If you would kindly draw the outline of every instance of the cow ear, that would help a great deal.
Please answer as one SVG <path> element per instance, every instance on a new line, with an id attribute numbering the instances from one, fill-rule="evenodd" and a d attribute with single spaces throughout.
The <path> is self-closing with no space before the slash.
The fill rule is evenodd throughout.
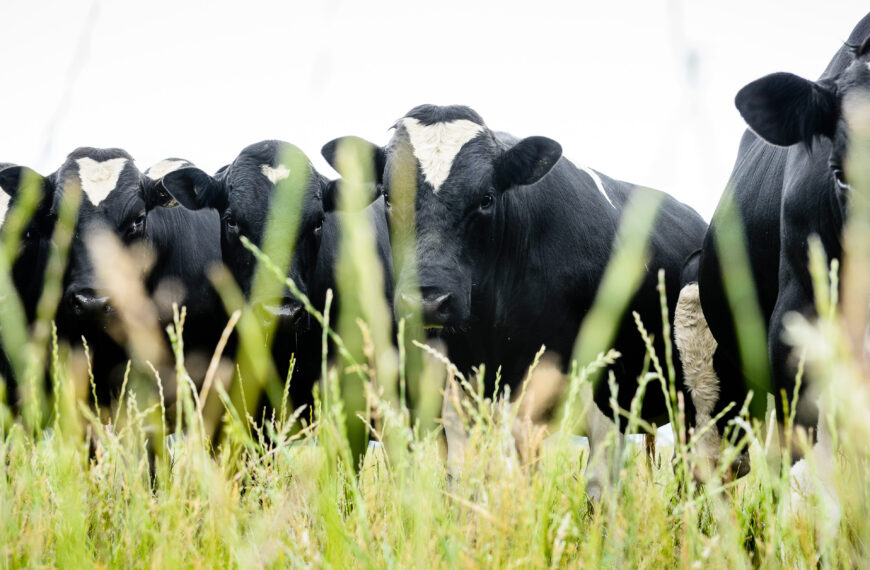
<path id="1" fill-rule="evenodd" d="M 45 208 L 50 206 L 54 197 L 54 176 L 51 175 L 47 177 L 41 175 L 27 167 L 14 165 L 0 170 L 0 189 L 10 197 L 15 198 L 23 185 L 28 184 L 39 184 L 41 191 L 40 203 L 39 208 Z"/>
<path id="2" fill-rule="evenodd" d="M 321 149 L 321 153 L 324 158 L 331 167 L 344 176 L 346 174 L 339 169 L 337 162 L 337 151 L 340 146 L 344 144 L 351 144 L 363 149 L 369 148 L 372 159 L 372 182 L 380 185 L 383 181 L 384 171 L 386 160 L 386 154 L 384 148 L 359 137 L 353 136 L 346 136 L 337 138 L 325 144 Z"/>
<path id="3" fill-rule="evenodd" d="M 828 88 L 816 83 L 789 73 L 773 73 L 750 83 L 739 91 L 735 99 L 735 104 L 741 115 L 752 130 L 769 143 L 780 146 L 788 146 L 801 142 L 810 144 L 815 136 L 821 135 L 830 138 L 834 136 L 838 117 L 836 95 Z"/>
<path id="4" fill-rule="evenodd" d="M 562 155 L 562 146 L 557 142 L 546 137 L 532 136 L 521 140 L 503 154 L 496 164 L 496 178 L 498 186 L 502 189 L 506 189 L 516 186 L 534 184 L 550 171 Z"/>
<path id="5" fill-rule="evenodd" d="M 204 208 L 223 209 L 226 205 L 226 194 L 224 185 L 202 170 L 195 167 L 186 167 L 166 174 L 162 179 L 162 185 L 168 195 L 186 208 L 196 210 Z"/>
<path id="6" fill-rule="evenodd" d="M 9 166 L 0 171 L 0 188 L 11 197 L 15 197 L 17 194 L 21 185 L 29 180 L 38 181 L 44 188 L 47 182 L 50 184 L 50 179 L 42 176 L 31 169 L 23 166 Z"/>

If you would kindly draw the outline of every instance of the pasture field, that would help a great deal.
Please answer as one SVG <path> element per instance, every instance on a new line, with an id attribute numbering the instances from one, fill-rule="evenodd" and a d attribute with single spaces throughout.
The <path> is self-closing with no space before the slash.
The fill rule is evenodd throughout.
<path id="1" fill-rule="evenodd" d="M 232 283 L 215 274 L 244 355 L 235 366 L 217 358 L 201 386 L 190 380 L 183 350 L 183 310 L 169 332 L 173 347 L 169 368 L 133 362 L 118 400 L 95 405 L 86 352 L 57 344 L 48 308 L 29 330 L 15 311 L 8 277 L 3 277 L 2 334 L 25 393 L 20 414 L 3 405 L 0 429 L 0 568 L 154 567 L 498 568 L 587 567 L 624 568 L 867 567 L 870 556 L 870 452 L 870 386 L 848 326 L 843 328 L 836 298 L 853 286 L 847 278 L 842 284 L 817 246 L 811 247 L 820 320 L 812 322 L 796 318 L 790 331 L 817 393 L 824 397 L 835 453 L 830 462 L 807 461 L 810 474 L 824 476 L 796 490 L 773 424 L 744 410 L 745 439 L 730 442 L 751 451 L 753 470 L 744 478 L 730 482 L 720 467 L 701 485 L 693 475 L 703 468 L 691 454 L 691 445 L 706 426 L 686 431 L 681 395 L 673 391 L 673 367 L 652 357 L 635 404 L 650 390 L 665 390 L 671 405 L 668 420 L 677 432 L 673 448 L 645 452 L 636 446 L 613 447 L 590 461 L 607 461 L 613 475 L 598 502 L 588 500 L 583 466 L 589 459 L 569 435 L 585 404 L 586 383 L 609 381 L 600 370 L 619 355 L 607 351 L 614 326 L 642 269 L 646 235 L 656 206 L 639 200 L 625 215 L 621 247 L 609 266 L 595 307 L 581 330 L 575 361 L 554 415 L 536 426 L 516 421 L 521 406 L 510 403 L 533 397 L 536 388 L 492 401 L 483 397 L 480 375 L 464 378 L 425 339 L 418 320 L 400 321 L 396 351 L 368 227 L 350 221 L 345 229 L 339 286 L 343 307 L 341 321 L 333 327 L 326 316 L 309 307 L 325 325 L 322 382 L 314 412 L 294 410 L 281 382 L 269 375 L 261 331 Z M 62 211 L 54 265 L 50 265 L 44 297 L 57 296 L 75 207 Z M 464 434 L 464 446 L 446 456 L 441 409 L 445 378 L 462 386 L 446 421 L 450 429 Z M 855 257 L 865 263 L 870 208 L 859 198 L 849 231 Z M 280 285 L 289 259 L 265 239 L 258 279 Z M 20 224 L 4 232 L 0 275 L 7 275 Z M 640 419 L 630 410 L 606 410 L 634 432 L 656 429 Z M 262 392 L 269 394 L 274 410 L 268 418 L 247 416 Z M 785 425 L 786 441 L 807 449 L 807 433 Z M 555 373 L 542 362 L 530 379 Z M 130 344 L 151 338 L 131 335 Z M 364 193 L 348 191 L 350 202 Z"/>

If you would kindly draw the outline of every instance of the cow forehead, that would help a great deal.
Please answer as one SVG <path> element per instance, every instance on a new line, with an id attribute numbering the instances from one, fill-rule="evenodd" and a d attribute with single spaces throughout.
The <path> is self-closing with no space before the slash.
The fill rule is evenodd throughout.
<path id="1" fill-rule="evenodd" d="M 283 164 L 279 164 L 273 168 L 270 164 L 264 164 L 260 165 L 260 171 L 273 185 L 277 185 L 280 181 L 289 177 L 290 173 L 290 169 Z"/>
<path id="2" fill-rule="evenodd" d="M 94 204 L 99 204 L 114 190 L 118 183 L 121 174 L 129 159 L 121 157 L 109 159 L 102 161 L 97 161 L 89 157 L 77 158 L 78 172 L 83 191 Z"/>
<path id="3" fill-rule="evenodd" d="M 401 121 L 407 133 L 413 150 L 413 154 L 420 164 L 424 178 L 432 187 L 436 194 L 449 174 L 455 157 L 466 143 L 473 139 L 484 130 L 484 126 L 475 122 L 465 119 L 429 124 L 424 124 L 412 117 L 406 117 Z"/>
<path id="4" fill-rule="evenodd" d="M 180 159 L 164 159 L 155 164 L 148 169 L 145 174 L 152 180 L 160 180 L 166 175 L 190 164 L 188 161 Z"/>

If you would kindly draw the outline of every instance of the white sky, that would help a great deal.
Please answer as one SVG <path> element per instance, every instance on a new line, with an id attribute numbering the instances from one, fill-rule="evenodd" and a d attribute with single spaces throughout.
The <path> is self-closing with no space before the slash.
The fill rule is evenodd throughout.
<path id="1" fill-rule="evenodd" d="M 275 2 L 260 1 L 72 1 L 2 0 L 0 108 L 3 114 L 0 160 L 29 165 L 44 173 L 52 172 L 75 146 L 119 146 L 129 151 L 143 169 L 168 155 L 188 158 L 210 172 L 233 159 L 246 144 L 267 138 L 284 139 L 301 146 L 323 172 L 333 175 L 319 156 L 320 145 L 339 135 L 356 134 L 382 144 L 388 137 L 388 127 L 415 104 L 470 104 L 491 127 L 521 136 L 547 135 L 561 142 L 568 158 L 614 177 L 667 190 L 709 218 L 733 164 L 743 124 L 732 103 L 740 86 L 771 71 L 790 71 L 815 79 L 868 7 L 857 0 L 829 2 L 794 0 L 646 0 L 552 1 L 475 3 L 470 0 Z"/>

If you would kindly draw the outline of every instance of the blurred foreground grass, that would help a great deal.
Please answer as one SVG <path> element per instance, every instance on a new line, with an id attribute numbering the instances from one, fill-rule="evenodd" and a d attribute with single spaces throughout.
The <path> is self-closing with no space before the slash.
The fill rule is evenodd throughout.
<path id="1" fill-rule="evenodd" d="M 866 567 L 870 558 L 870 452 L 870 400 L 866 376 L 832 300 L 839 289 L 818 247 L 812 249 L 820 322 L 795 321 L 792 335 L 813 378 L 826 378 L 816 389 L 828 402 L 826 419 L 834 435 L 834 460 L 826 466 L 809 462 L 810 471 L 830 471 L 833 488 L 816 485 L 801 490 L 806 500 L 798 501 L 772 425 L 742 413 L 753 470 L 738 482 L 723 482 L 721 471 L 701 487 L 688 475 L 696 467 L 687 447 L 699 434 L 679 427 L 673 447 L 659 447 L 651 459 L 636 445 L 592 459 L 612 461 L 614 477 L 595 506 L 586 499 L 584 470 L 588 452 L 557 427 L 569 425 L 563 418 L 517 433 L 519 406 L 483 398 L 480 377 L 463 377 L 431 347 L 424 346 L 420 324 L 398 322 L 399 350 L 392 349 L 388 311 L 378 297 L 381 284 L 368 228 L 349 222 L 339 287 L 344 304 L 341 322 L 333 330 L 327 310 L 320 313 L 304 300 L 325 327 L 323 354 L 295 356 L 322 359 L 325 381 L 318 387 L 314 414 L 296 412 L 269 370 L 261 370 L 266 332 L 257 329 L 238 290 L 226 282 L 222 295 L 243 340 L 259 350 L 225 379 L 207 376 L 205 386 L 194 385 L 186 369 L 180 342 L 184 313 L 179 313 L 169 335 L 174 341 L 174 379 L 141 372 L 100 415 L 90 408 L 87 364 L 76 352 L 53 344 L 46 362 L 21 361 L 38 393 L 37 370 L 49 369 L 53 393 L 33 398 L 23 419 L 0 413 L 0 567 L 331 567 L 335 568 L 530 567 Z M 624 225 L 625 245 L 608 279 L 626 286 L 603 292 L 595 317 L 602 326 L 587 325 L 570 378 L 557 377 L 574 399 L 614 355 L 605 350 L 618 315 L 643 263 L 646 229 L 655 217 L 641 201 Z M 467 438 L 460 454 L 446 461 L 442 429 L 433 418 L 445 379 L 462 383 L 463 395 L 450 417 Z M 672 425 L 685 426 L 680 400 L 673 393 L 670 363 L 652 361 L 643 388 L 668 390 Z M 262 264 L 258 279 L 283 282 L 288 254 L 277 265 L 251 244 Z M 261 385 L 276 409 L 265 421 L 247 415 Z M 837 495 L 842 518 L 832 527 L 827 497 Z M 170 415 L 157 396 L 171 387 L 177 401 Z M 632 414 L 638 407 L 617 412 L 640 430 L 653 428 Z M 787 437 L 806 447 L 806 433 L 787 427 Z M 51 312 L 40 319 L 38 341 L 43 343 Z M 850 262 L 868 272 L 867 260 L 856 254 Z M 224 425 L 220 441 L 214 442 L 216 415 Z M 11 343 L 4 332 L 6 346 L 30 346 L 32 337 Z M 21 322 L 1 325 L 25 335 Z M 240 381 L 247 373 L 257 378 L 251 385 Z"/>

